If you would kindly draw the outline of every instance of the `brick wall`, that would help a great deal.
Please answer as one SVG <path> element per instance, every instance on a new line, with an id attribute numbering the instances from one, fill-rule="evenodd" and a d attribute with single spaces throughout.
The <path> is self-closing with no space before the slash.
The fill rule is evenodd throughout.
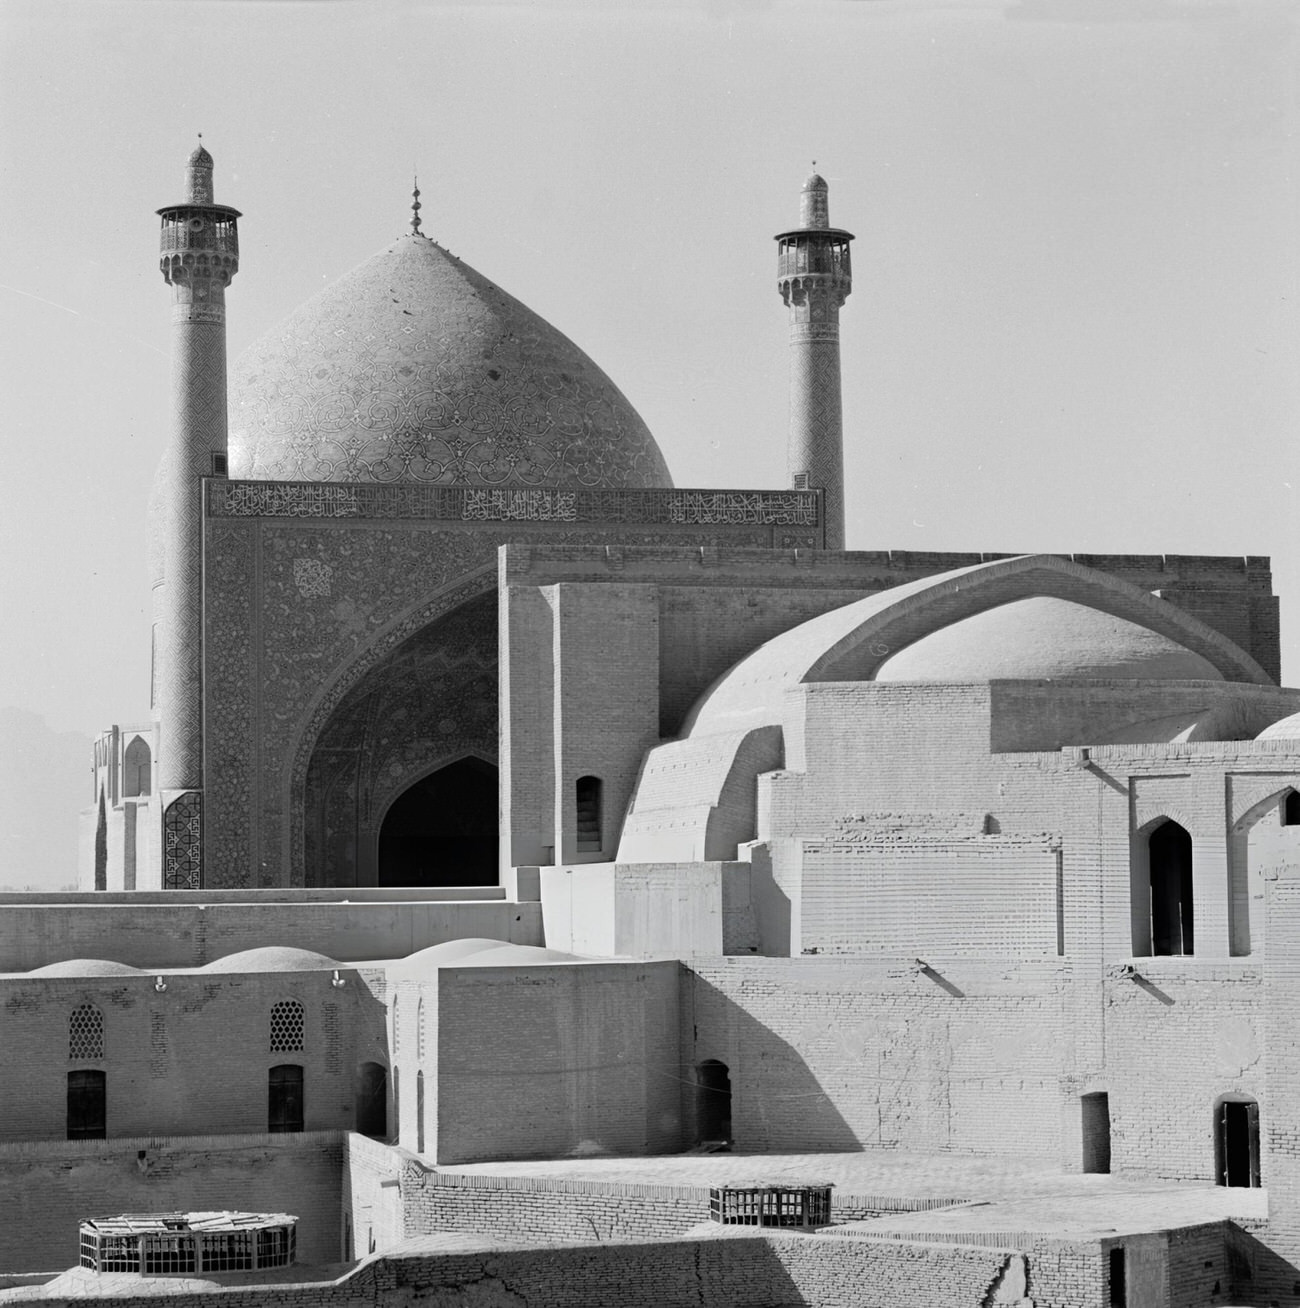
<path id="1" fill-rule="evenodd" d="M 230 954 L 253 948 L 290 944 L 346 962 L 400 956 L 447 940 L 481 936 L 528 944 L 542 943 L 540 908 L 535 904 L 510 904 L 503 900 L 419 901 L 332 903 L 307 900 L 263 903 L 204 901 L 201 891 L 187 902 L 139 903 L 128 902 L 60 903 L 54 914 L 46 904 L 10 903 L 0 915 L 0 971 L 20 972 L 71 958 L 101 958 L 154 970 L 197 967 Z"/>
<path id="2" fill-rule="evenodd" d="M 343 988 L 332 987 L 330 971 L 288 973 L 168 975 L 164 993 L 156 991 L 153 976 L 86 978 L 0 979 L 0 1047 L 7 1051 L 0 1081 L 0 1140 L 63 1140 L 66 1133 L 67 1072 L 84 1067 L 106 1070 L 107 1137 L 263 1132 L 267 1128 L 269 1067 L 292 1062 L 304 1067 L 304 1120 L 307 1130 L 346 1130 L 354 1124 L 356 1068 L 375 1056 L 374 1026 L 382 1022 L 380 1001 L 355 971 L 345 971 Z M 74 1008 L 92 1004 L 102 1018 L 103 1058 L 70 1058 L 69 1020 Z M 270 1050 L 270 1013 L 280 1000 L 297 1000 L 304 1011 L 303 1050 Z"/>
<path id="3" fill-rule="evenodd" d="M 641 1155 L 679 1148 L 678 1088 L 678 964 L 671 962 L 516 967 L 443 967 L 437 973 L 436 1085 L 425 1075 L 430 1111 L 437 1111 L 437 1160 L 446 1163 L 494 1159 L 559 1157 L 585 1152 Z"/>
<path id="4" fill-rule="evenodd" d="M 202 1210 L 284 1211 L 299 1217 L 298 1258 L 305 1262 L 327 1263 L 338 1260 L 340 1249 L 340 1173 L 343 1155 L 343 1140 L 334 1132 L 293 1136 L 135 1137 L 108 1141 L 51 1142 L 0 1145 L 0 1212 L 23 1215 L 22 1223 L 0 1222 L 0 1271 L 62 1270 L 78 1263 L 78 1224 L 81 1218 L 131 1212 Z"/>

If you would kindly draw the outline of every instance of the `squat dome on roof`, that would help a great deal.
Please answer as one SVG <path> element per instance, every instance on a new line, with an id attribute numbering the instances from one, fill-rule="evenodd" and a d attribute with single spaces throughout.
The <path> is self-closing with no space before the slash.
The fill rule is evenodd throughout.
<path id="1" fill-rule="evenodd" d="M 491 486 L 669 487 L 672 483 L 664 460 L 644 423 L 612 381 L 568 338 L 473 269 L 424 236 L 407 234 L 325 290 L 247 350 L 232 368 L 229 414 L 230 475 L 249 479 Z"/>

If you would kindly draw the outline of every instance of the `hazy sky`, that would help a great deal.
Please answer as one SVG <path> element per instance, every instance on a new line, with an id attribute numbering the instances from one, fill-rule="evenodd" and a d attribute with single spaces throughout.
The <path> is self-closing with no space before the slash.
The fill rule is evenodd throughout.
<path id="1" fill-rule="evenodd" d="M 775 288 L 773 233 L 796 223 L 799 188 L 813 158 L 831 185 L 832 221 L 855 232 L 855 290 L 842 317 L 850 548 L 1271 554 L 1282 599 L 1300 606 L 1300 563 L 1295 536 L 1298 394 L 1296 25 L 1292 0 L 848 0 L 835 3 L 561 4 L 0 0 L 0 391 L 6 406 L 0 619 L 0 703 L 41 713 L 59 731 L 147 720 L 148 594 L 144 547 L 145 500 L 167 430 L 169 294 L 156 268 L 156 208 L 180 198 L 183 165 L 199 130 L 216 159 L 217 200 L 241 208 L 242 269 L 228 295 L 230 356 L 406 228 L 412 168 L 419 167 L 426 231 L 573 337 L 617 381 L 654 431 L 679 485 L 781 486 L 785 472 L 787 322 Z M 1300 682 L 1300 613 L 1286 627 L 1286 679 Z"/>

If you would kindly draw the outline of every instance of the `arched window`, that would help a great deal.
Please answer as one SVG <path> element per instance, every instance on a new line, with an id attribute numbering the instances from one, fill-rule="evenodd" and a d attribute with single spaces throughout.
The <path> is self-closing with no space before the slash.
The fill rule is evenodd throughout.
<path id="1" fill-rule="evenodd" d="M 304 1048 L 304 1007 L 297 999 L 277 1002 L 272 1008 L 269 1027 L 269 1049 L 270 1053 L 285 1052 L 301 1052 Z"/>
<path id="2" fill-rule="evenodd" d="M 425 1150 L 425 1079 L 423 1070 L 418 1070 L 416 1081 L 417 1141 L 417 1153 L 423 1154 Z"/>
<path id="3" fill-rule="evenodd" d="M 74 1070 L 67 1074 L 67 1101 L 66 1134 L 68 1140 L 102 1139 L 106 1137 L 106 1074 L 101 1070 Z"/>
<path id="4" fill-rule="evenodd" d="M 94 890 L 101 891 L 107 889 L 107 870 L 108 856 L 105 794 L 102 786 L 99 794 L 94 846 Z"/>
<path id="5" fill-rule="evenodd" d="M 1293 789 L 1287 792 L 1281 814 L 1282 825 L 1289 826 L 1295 826 L 1300 825 L 1300 793 Z"/>
<path id="6" fill-rule="evenodd" d="M 1194 951 L 1193 906 L 1193 856 L 1191 836 L 1176 822 L 1165 820 L 1152 830 L 1147 840 L 1150 916 L 1150 954 L 1157 956 L 1193 955 Z"/>
<path id="7" fill-rule="evenodd" d="M 1227 1096 L 1216 1105 L 1215 1116 L 1216 1180 L 1220 1186 L 1257 1188 L 1261 1185 L 1259 1108 L 1257 1101 L 1245 1096 Z"/>
<path id="8" fill-rule="evenodd" d="M 127 797 L 148 796 L 151 792 L 151 751 L 147 742 L 143 737 L 135 736 L 128 745 L 124 753 L 123 782 L 123 795 Z"/>
<path id="9" fill-rule="evenodd" d="M 601 815 L 602 783 L 599 777 L 589 775 L 578 778 L 576 785 L 576 852 L 600 852 L 602 848 Z"/>
<path id="10" fill-rule="evenodd" d="M 698 1143 L 730 1143 L 732 1138 L 731 1105 L 732 1094 L 728 1067 L 718 1060 L 705 1060 L 696 1068 L 696 1114 Z"/>
<path id="11" fill-rule="evenodd" d="M 73 1010 L 69 1020 L 69 1059 L 74 1062 L 99 1061 L 104 1058 L 104 1031 L 102 1014 L 94 1005 L 84 1004 Z"/>
<path id="12" fill-rule="evenodd" d="M 367 1062 L 360 1067 L 357 1082 L 355 1116 L 355 1128 L 357 1133 L 384 1140 L 387 1136 L 387 1073 L 384 1065 L 374 1062 Z"/>
<path id="13" fill-rule="evenodd" d="M 270 1068 L 268 1075 L 268 1133 L 301 1132 L 304 1128 L 303 1068 L 299 1065 L 280 1065 Z"/>

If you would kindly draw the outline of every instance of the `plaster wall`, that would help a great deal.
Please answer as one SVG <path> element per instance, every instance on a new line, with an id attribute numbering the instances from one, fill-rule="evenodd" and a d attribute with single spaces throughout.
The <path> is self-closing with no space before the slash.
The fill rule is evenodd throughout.
<path id="1" fill-rule="evenodd" d="M 632 957 L 718 955 L 724 951 L 722 879 L 740 865 L 716 863 L 605 864 L 540 869 L 544 936 L 549 947 L 584 955 Z"/>

